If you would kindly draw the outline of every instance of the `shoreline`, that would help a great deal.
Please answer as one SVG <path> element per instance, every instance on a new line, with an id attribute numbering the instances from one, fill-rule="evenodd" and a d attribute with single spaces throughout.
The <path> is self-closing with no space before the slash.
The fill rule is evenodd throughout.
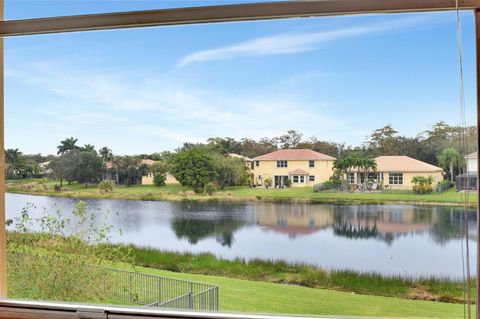
<path id="1" fill-rule="evenodd" d="M 441 206 L 464 207 L 464 202 L 424 200 L 422 201 L 416 200 L 378 199 L 366 198 L 362 199 L 354 198 L 316 198 L 294 197 L 267 196 L 263 195 L 251 196 L 238 196 L 217 194 L 209 196 L 207 195 L 183 195 L 167 193 L 159 193 L 155 194 L 149 193 L 132 195 L 119 193 L 102 194 L 100 193 L 68 191 L 57 192 L 37 190 L 33 191 L 22 190 L 17 188 L 9 188 L 7 185 L 6 193 L 13 194 L 67 198 L 82 200 L 102 199 L 113 200 L 146 201 L 166 201 L 179 202 L 183 201 L 202 202 L 230 202 L 234 203 L 243 202 L 258 202 L 281 203 L 306 204 L 322 204 L 326 205 L 330 204 L 345 205 L 404 205 L 427 206 Z M 468 208 L 476 208 L 476 202 L 469 202 Z"/>

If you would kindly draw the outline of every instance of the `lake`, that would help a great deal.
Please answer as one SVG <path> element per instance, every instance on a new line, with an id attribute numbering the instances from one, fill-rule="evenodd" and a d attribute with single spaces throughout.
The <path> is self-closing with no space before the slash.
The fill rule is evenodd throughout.
<path id="1" fill-rule="evenodd" d="M 112 241 L 179 252 L 209 252 L 221 257 L 231 259 L 238 257 L 249 259 L 253 258 L 280 259 L 292 262 L 302 262 L 317 265 L 327 269 L 349 269 L 357 271 L 371 271 L 391 275 L 414 276 L 434 276 L 462 278 L 461 254 L 462 242 L 460 238 L 463 224 L 462 208 L 442 206 L 388 205 L 332 205 L 258 202 L 244 203 L 218 202 L 212 203 L 148 201 L 104 200 L 86 200 L 89 210 L 95 211 L 100 221 L 106 215 L 116 231 L 112 235 Z M 35 207 L 29 208 L 33 217 L 45 210 L 53 213 L 59 208 L 68 216 L 78 200 L 65 198 L 6 194 L 6 217 L 12 219 L 19 216 L 21 209 L 31 202 Z M 472 210 L 469 214 L 471 261 L 471 270 L 475 271 L 476 233 L 476 213 Z"/>

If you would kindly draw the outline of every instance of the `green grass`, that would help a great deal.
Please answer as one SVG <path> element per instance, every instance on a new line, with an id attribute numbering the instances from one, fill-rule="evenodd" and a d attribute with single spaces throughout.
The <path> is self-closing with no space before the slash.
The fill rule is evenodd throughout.
<path id="1" fill-rule="evenodd" d="M 221 190 L 212 196 L 198 195 L 179 185 L 170 185 L 159 187 L 149 185 L 117 186 L 111 194 L 101 194 L 95 185 L 91 185 L 87 188 L 82 184 L 64 185 L 63 192 L 54 192 L 55 181 L 43 183 L 37 180 L 7 183 L 7 192 L 67 197 L 83 199 L 90 198 L 101 198 L 143 200 L 193 200 L 212 201 L 216 200 L 227 201 L 297 201 L 317 203 L 358 204 L 406 203 L 427 204 L 462 204 L 465 196 L 452 189 L 445 192 L 420 195 L 409 191 L 394 191 L 390 190 L 381 192 L 355 193 L 340 192 L 335 190 L 329 190 L 315 193 L 311 187 L 299 188 L 272 189 L 240 187 L 231 187 Z M 470 205 L 476 205 L 476 193 L 470 193 L 469 198 Z"/>
<path id="2" fill-rule="evenodd" d="M 362 295 L 351 293 L 280 284 L 268 283 L 213 276 L 177 273 L 168 271 L 147 268 L 137 267 L 137 271 L 145 273 L 201 282 L 220 286 L 220 311 L 228 312 L 269 313 L 284 314 L 317 315 L 377 317 L 422 318 L 463 318 L 463 306 L 459 304 L 454 304 L 401 299 L 397 298 Z"/>
<path id="3" fill-rule="evenodd" d="M 211 254 L 198 254 L 171 252 L 129 246 L 136 264 L 145 267 L 185 273 L 222 276 L 231 278 L 301 286 L 312 288 L 336 290 L 361 294 L 412 299 L 432 300 L 457 303 L 462 301 L 463 293 L 463 287 L 462 282 L 443 278 L 407 278 L 396 276 L 384 276 L 373 273 L 362 273 L 351 271 L 334 271 L 328 272 L 318 267 L 305 264 L 256 259 L 248 262 L 242 259 L 229 260 L 218 258 Z M 472 294 L 475 295 L 475 280 L 472 280 Z M 123 249 L 127 249 L 127 246 L 119 246 Z"/>

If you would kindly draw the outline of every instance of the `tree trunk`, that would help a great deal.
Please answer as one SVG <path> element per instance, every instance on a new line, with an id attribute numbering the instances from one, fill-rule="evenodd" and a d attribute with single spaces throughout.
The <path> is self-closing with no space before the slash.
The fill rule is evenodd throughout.
<path id="1" fill-rule="evenodd" d="M 453 163 L 450 163 L 450 168 L 451 180 L 452 184 L 454 182 L 454 178 L 453 174 L 454 176 L 453 167 Z"/>
<path id="2" fill-rule="evenodd" d="M 85 188 L 88 188 L 88 182 L 85 182 Z"/>

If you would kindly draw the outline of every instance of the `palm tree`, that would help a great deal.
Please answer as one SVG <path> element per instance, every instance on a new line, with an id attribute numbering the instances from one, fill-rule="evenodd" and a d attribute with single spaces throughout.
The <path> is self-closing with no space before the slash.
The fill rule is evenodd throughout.
<path id="1" fill-rule="evenodd" d="M 95 148 L 94 145 L 89 144 L 85 144 L 84 147 L 81 148 L 82 151 L 87 152 L 95 152 Z"/>
<path id="2" fill-rule="evenodd" d="M 101 156 L 104 163 L 111 161 L 113 158 L 113 154 L 112 150 L 107 147 L 102 147 L 99 151 L 100 156 Z"/>
<path id="3" fill-rule="evenodd" d="M 19 149 L 9 149 L 5 150 L 5 159 L 7 167 L 6 166 L 7 175 L 8 177 L 12 177 L 20 172 L 21 169 L 25 163 L 25 160 L 23 156 L 22 152 L 19 151 Z"/>
<path id="4" fill-rule="evenodd" d="M 72 150 L 76 150 L 80 148 L 76 145 L 78 139 L 72 137 L 70 138 L 66 138 L 66 139 L 61 141 L 59 146 L 57 146 L 58 152 L 57 150 L 57 155 L 65 154 L 66 153 Z"/>
<path id="5" fill-rule="evenodd" d="M 451 183 L 452 182 L 454 181 L 454 167 L 462 165 L 464 161 L 462 156 L 461 155 L 455 148 L 451 147 L 447 148 L 445 148 L 437 158 L 438 161 L 441 167 L 448 170 L 450 174 Z"/>

